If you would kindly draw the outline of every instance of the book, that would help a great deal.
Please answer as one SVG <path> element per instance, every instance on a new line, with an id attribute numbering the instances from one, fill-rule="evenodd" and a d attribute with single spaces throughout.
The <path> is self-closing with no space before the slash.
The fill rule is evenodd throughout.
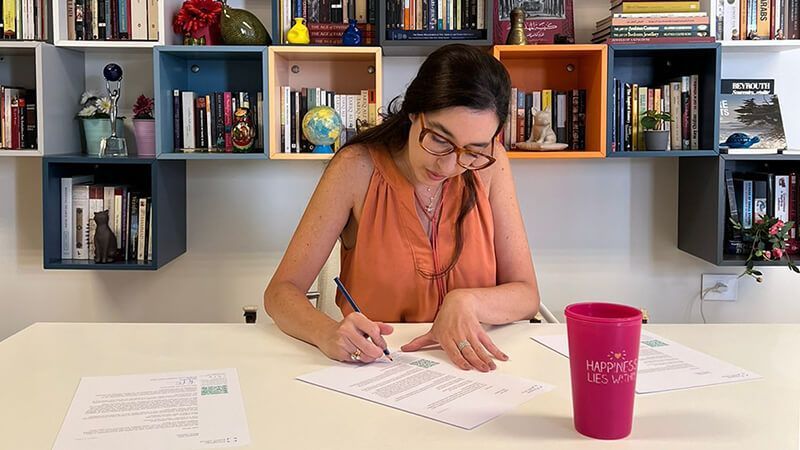
<path id="1" fill-rule="evenodd" d="M 499 0 L 494 2 L 493 15 L 494 26 L 493 35 L 493 43 L 498 44 L 505 44 L 510 27 L 510 19 L 512 8 L 521 7 L 525 12 L 525 32 L 528 44 L 546 43 L 550 44 L 554 43 L 556 35 L 562 36 L 569 42 L 574 42 L 573 0 L 528 1 L 522 0 Z"/>
<path id="2" fill-rule="evenodd" d="M 720 112 L 719 143 L 720 149 L 731 154 L 748 154 L 765 153 L 774 154 L 781 150 L 786 148 L 786 140 L 779 103 L 777 95 L 771 93 L 747 95 L 741 95 L 730 93 L 721 93 L 720 98 Z M 741 84 L 737 86 L 749 89 L 757 85 L 751 84 Z M 724 83 L 726 87 L 735 87 L 734 81 Z M 768 93 L 771 89 L 765 84 L 765 88 Z M 732 89 L 724 92 L 734 92 Z"/>
<path id="3" fill-rule="evenodd" d="M 700 12 L 700 1 L 638 1 L 634 2 L 618 0 L 613 3 L 609 11 L 623 13 L 661 13 L 674 12 L 678 13 L 685 12 Z"/>

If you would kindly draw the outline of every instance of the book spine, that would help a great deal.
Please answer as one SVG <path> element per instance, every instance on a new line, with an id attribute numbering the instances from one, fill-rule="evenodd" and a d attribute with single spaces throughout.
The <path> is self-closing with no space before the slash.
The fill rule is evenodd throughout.
<path id="1" fill-rule="evenodd" d="M 89 195 L 90 185 L 77 185 L 73 187 L 73 203 L 74 211 L 73 216 L 74 230 L 74 234 L 73 238 L 74 246 L 72 255 L 73 259 L 89 259 L 88 244 L 89 220 L 89 203 L 90 193 Z"/>
<path id="2" fill-rule="evenodd" d="M 106 34 L 107 24 L 107 17 L 106 8 L 107 0 L 98 0 L 97 20 L 97 24 L 98 30 L 97 38 L 100 40 L 106 40 L 107 38 Z"/>
<path id="3" fill-rule="evenodd" d="M 690 141 L 691 149 L 699 149 L 699 80 L 699 75 L 691 75 L 690 80 L 690 122 L 691 126 Z"/>
<path id="4" fill-rule="evenodd" d="M 800 37 L 800 33 L 798 33 L 798 28 L 800 24 L 800 0 L 788 0 L 788 10 L 786 14 L 785 35 L 785 39 L 797 39 Z"/>
<path id="5" fill-rule="evenodd" d="M 189 91 L 184 91 L 182 94 L 182 112 L 181 116 L 182 120 L 183 138 L 183 149 L 192 149 L 196 148 L 195 131 L 196 124 L 195 109 L 195 101 L 196 93 Z"/>
<path id="6" fill-rule="evenodd" d="M 61 179 L 61 255 L 62 259 L 72 259 L 74 244 L 74 220 L 73 215 L 74 211 L 73 202 L 73 185 L 72 178 L 65 177 Z"/>
<path id="7" fill-rule="evenodd" d="M 789 175 L 775 175 L 774 202 L 774 218 L 775 218 L 784 222 L 789 222 Z"/>
<path id="8" fill-rule="evenodd" d="M 670 142 L 671 148 L 674 150 L 680 150 L 683 148 L 682 143 L 682 122 L 681 107 L 682 103 L 681 96 L 681 83 L 675 82 L 670 82 L 670 114 L 673 120 L 671 125 Z"/>
<path id="9" fill-rule="evenodd" d="M 148 224 L 147 222 L 146 245 L 146 259 L 149 261 L 153 260 L 153 222 L 152 199 L 148 196 L 147 203 L 147 216 Z"/>
<path id="10" fill-rule="evenodd" d="M 117 186 L 114 190 L 114 206 L 113 225 L 113 229 L 116 241 L 116 246 L 117 250 L 121 249 L 122 238 L 123 220 L 124 215 L 123 212 L 123 203 L 124 199 L 123 192 L 123 188 Z"/>
<path id="11" fill-rule="evenodd" d="M 756 6 L 757 10 L 756 19 L 756 35 L 761 39 L 770 39 L 771 21 L 771 15 L 770 0 L 756 0 Z"/>
<path id="12" fill-rule="evenodd" d="M 742 225 L 746 229 L 752 228 L 753 224 L 753 202 L 754 198 L 753 185 L 753 180 L 743 180 L 743 192 Z"/>
<path id="13" fill-rule="evenodd" d="M 130 0 L 118 0 L 118 6 L 119 26 L 118 39 L 125 40 L 130 39 Z"/>
<path id="14" fill-rule="evenodd" d="M 789 188 L 788 192 L 789 208 L 789 219 L 794 223 L 789 232 L 789 239 L 787 245 L 787 251 L 791 254 L 797 254 L 798 250 L 797 234 L 798 230 L 798 222 L 800 218 L 798 215 L 798 206 L 800 194 L 798 190 L 797 175 L 796 171 L 789 174 Z"/>
<path id="15" fill-rule="evenodd" d="M 686 12 L 700 12 L 700 1 L 647 1 L 645 2 L 623 2 L 619 8 L 621 13 L 664 13 L 673 12 L 677 13 Z"/>
<path id="16" fill-rule="evenodd" d="M 145 238 L 147 219 L 147 198 L 139 198 L 137 221 L 138 219 L 137 235 L 137 241 L 136 260 L 143 261 L 145 257 L 146 242 Z"/>
<path id="17" fill-rule="evenodd" d="M 639 86 L 639 101 L 637 115 L 637 125 L 638 131 L 637 150 L 645 150 L 645 135 L 643 126 L 641 121 L 641 117 L 647 110 L 647 101 L 650 90 L 648 87 Z"/>
<path id="18" fill-rule="evenodd" d="M 22 149 L 27 148 L 27 144 L 25 138 L 27 134 L 27 126 L 26 103 L 25 98 L 21 97 L 18 100 L 18 111 L 17 109 L 19 123 L 18 128 L 18 138 L 19 148 Z"/>
<path id="19" fill-rule="evenodd" d="M 11 130 L 10 148 L 15 149 L 19 149 L 20 147 L 19 132 L 20 128 L 19 111 L 19 101 L 18 97 L 12 97 L 11 102 L 10 116 L 11 116 Z"/>
<path id="20" fill-rule="evenodd" d="M 194 129 L 195 137 L 195 147 L 198 148 L 203 149 L 207 148 L 206 135 L 207 137 L 206 128 L 207 127 L 206 120 L 206 108 L 205 97 L 201 96 L 195 99 L 195 109 L 194 111 L 196 122 Z"/>
<path id="21" fill-rule="evenodd" d="M 130 13 L 131 17 L 131 29 L 130 31 L 132 40 L 147 40 L 147 7 L 146 0 L 131 0 L 131 9 Z"/>
<path id="22" fill-rule="evenodd" d="M 486 35 L 486 30 L 409 30 L 393 29 L 387 31 L 387 40 L 471 40 L 484 39 Z"/>
<path id="23" fill-rule="evenodd" d="M 96 232 L 97 225 L 94 219 L 95 214 L 103 211 L 103 186 L 91 185 L 89 192 L 89 204 L 88 219 L 89 223 L 88 244 L 88 259 L 95 259 L 95 244 L 94 239 Z"/>
<path id="24" fill-rule="evenodd" d="M 115 40 L 119 39 L 119 15 L 118 11 L 119 5 L 118 0 L 108 0 L 109 8 L 109 15 L 111 16 L 107 17 L 107 21 L 109 33 L 108 39 Z"/>
<path id="25" fill-rule="evenodd" d="M 692 149 L 691 144 L 691 112 L 690 89 L 690 77 L 686 76 L 681 77 L 681 125 L 682 147 L 683 150 Z"/>
<path id="26" fill-rule="evenodd" d="M 709 37 L 639 37 L 619 38 L 613 37 L 603 41 L 608 44 L 632 44 L 636 43 L 643 44 L 678 44 L 701 43 L 709 43 L 714 42 L 714 37 L 707 36 Z"/>
<path id="27" fill-rule="evenodd" d="M 158 0 L 147 0 L 147 39 L 153 41 L 157 41 L 159 38 L 158 6 Z"/>

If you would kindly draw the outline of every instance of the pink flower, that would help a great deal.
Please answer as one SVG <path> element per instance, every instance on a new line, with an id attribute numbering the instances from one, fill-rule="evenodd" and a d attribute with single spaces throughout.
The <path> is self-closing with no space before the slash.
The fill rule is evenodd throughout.
<path id="1" fill-rule="evenodd" d="M 763 252 L 763 256 L 765 260 L 770 260 L 772 255 L 771 256 L 771 252 L 768 250 L 767 250 Z"/>
<path id="2" fill-rule="evenodd" d="M 779 248 L 775 248 L 772 252 L 773 256 L 778 260 L 782 258 L 783 254 L 783 250 Z"/>
<path id="3" fill-rule="evenodd" d="M 769 234 L 773 236 L 776 235 L 785 224 L 782 220 L 778 220 L 769 230 Z"/>
<path id="4" fill-rule="evenodd" d="M 765 221 L 761 218 L 757 218 L 759 219 L 756 219 L 755 223 L 757 224 L 761 224 Z"/>

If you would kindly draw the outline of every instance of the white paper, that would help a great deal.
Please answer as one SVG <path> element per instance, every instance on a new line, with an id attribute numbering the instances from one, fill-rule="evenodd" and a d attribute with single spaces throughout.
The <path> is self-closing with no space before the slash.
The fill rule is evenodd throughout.
<path id="1" fill-rule="evenodd" d="M 249 444 L 250 438 L 236 368 L 175 373 L 147 374 L 82 378 L 55 443 L 54 450 L 103 449 L 196 449 L 238 447 Z"/>
<path id="2" fill-rule="evenodd" d="M 761 376 L 652 333 L 641 331 L 636 388 L 636 392 L 642 394 L 759 379 Z M 564 356 L 569 356 L 567 334 L 535 336 L 532 339 Z"/>
<path id="3" fill-rule="evenodd" d="M 365 365 L 342 364 L 298 377 L 302 381 L 466 429 L 472 429 L 512 409 L 539 394 L 551 390 L 552 386 L 521 378 L 493 372 L 485 373 L 457 369 L 448 362 L 428 356 L 422 357 L 407 353 L 396 352 L 392 354 L 394 362 L 377 362 Z"/>

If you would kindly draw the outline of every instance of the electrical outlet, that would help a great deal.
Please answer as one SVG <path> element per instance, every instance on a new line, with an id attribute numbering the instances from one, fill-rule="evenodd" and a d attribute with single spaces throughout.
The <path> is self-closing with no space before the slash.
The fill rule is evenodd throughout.
<path id="1" fill-rule="evenodd" d="M 738 275 L 732 274 L 702 274 L 701 283 L 701 295 L 704 300 L 717 301 L 734 301 L 737 299 L 738 287 Z M 713 289 L 719 283 L 724 285 L 717 289 Z"/>

